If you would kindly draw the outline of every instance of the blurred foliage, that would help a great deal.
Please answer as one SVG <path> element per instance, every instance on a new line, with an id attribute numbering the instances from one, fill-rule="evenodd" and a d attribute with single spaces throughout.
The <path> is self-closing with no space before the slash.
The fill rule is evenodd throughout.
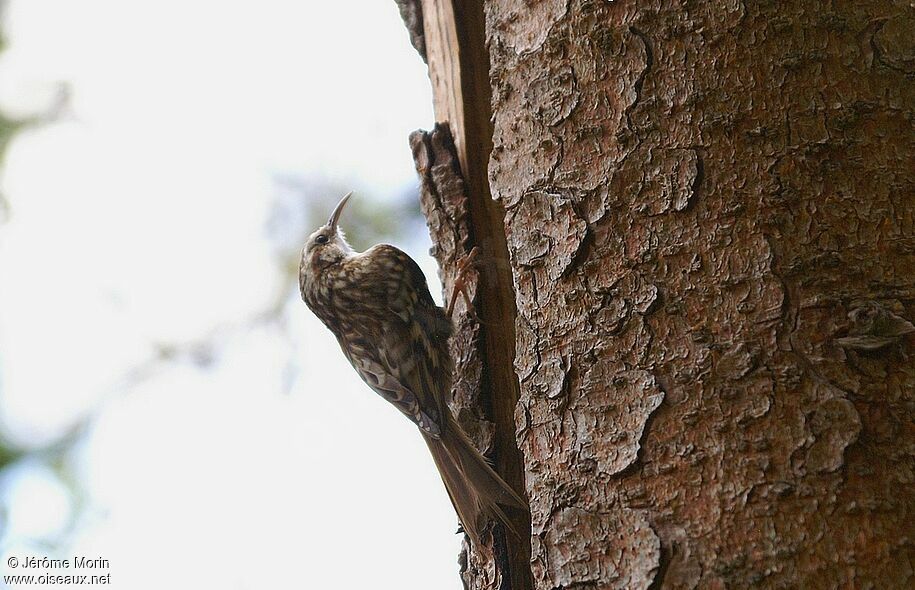
<path id="1" fill-rule="evenodd" d="M 35 448 L 23 448 L 13 443 L 0 434 L 0 475 L 6 472 L 9 467 L 21 461 L 36 460 L 50 468 L 71 491 L 74 500 L 77 504 L 82 495 L 68 465 L 67 458 L 76 442 L 82 435 L 86 427 L 87 421 L 83 419 L 73 426 L 70 430 L 57 440 L 49 444 Z M 8 148 L 17 133 L 29 126 L 45 122 L 48 117 L 39 117 L 21 120 L 10 118 L 0 110 L 0 174 L 2 174 Z M 0 189 L 0 225 L 9 218 L 10 210 L 9 201 Z M 4 22 L 6 3 L 0 0 L 0 55 L 7 47 L 2 26 Z M 4 531 L 8 515 L 8 507 L 4 499 L 0 497 L 0 532 Z M 0 401 L 3 395 L 3 374 L 0 370 Z M 71 527 L 76 520 L 71 519 Z"/>
<path id="2" fill-rule="evenodd" d="M 24 122 L 10 119 L 4 113 L 0 112 L 0 169 L 1 171 L 7 149 L 11 140 L 14 135 L 24 124 Z M 0 55 L 6 48 L 6 40 L 2 30 L 2 25 L 4 21 L 4 14 L 6 6 L 6 2 L 0 1 Z M 9 213 L 9 207 L 7 199 L 0 189 L 0 222 L 6 219 Z M 2 467 L 2 448 L 0 448 L 0 467 Z"/>
<path id="3" fill-rule="evenodd" d="M 6 466 L 15 462 L 23 456 L 23 451 L 13 447 L 0 436 L 0 471 L 2 471 Z"/>
<path id="4" fill-rule="evenodd" d="M 0 171 L 1 173 L 8 148 L 16 134 L 26 128 L 46 124 L 59 119 L 66 110 L 70 102 L 70 87 L 65 83 L 59 83 L 54 100 L 47 106 L 45 111 L 38 114 L 19 119 L 9 117 L 6 113 L 0 112 Z M 10 218 L 11 209 L 8 199 L 0 188 L 0 225 Z M 7 47 L 7 42 L 3 32 L 6 3 L 4 0 L 0 0 L 0 55 Z"/>
<path id="5" fill-rule="evenodd" d="M 25 123 L 21 121 L 12 120 L 0 112 L 0 164 L 3 161 L 7 148 L 15 133 L 22 128 Z M 2 52 L 2 46 L 0 46 L 0 52 Z"/>
<path id="6" fill-rule="evenodd" d="M 6 151 L 13 136 L 20 128 L 21 124 L 6 117 L 4 113 L 0 110 L 0 174 L 2 172 Z M 0 473 L 8 465 L 17 460 L 23 453 L 19 450 L 11 447 L 4 438 L 0 435 Z M 6 48 L 6 40 L 4 36 L 2 27 L 4 20 L 5 2 L 0 1 L 0 55 Z M 0 223 L 7 218 L 9 209 L 8 202 L 0 189 Z M 3 386 L 3 375 L 0 371 L 0 396 L 2 396 Z"/>

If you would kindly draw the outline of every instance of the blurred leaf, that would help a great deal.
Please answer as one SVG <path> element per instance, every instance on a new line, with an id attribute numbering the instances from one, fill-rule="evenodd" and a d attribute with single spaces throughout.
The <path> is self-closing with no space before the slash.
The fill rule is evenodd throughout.
<path id="1" fill-rule="evenodd" d="M 9 465 L 13 463 L 23 456 L 23 452 L 10 446 L 8 442 L 0 438 L 0 472 Z"/>

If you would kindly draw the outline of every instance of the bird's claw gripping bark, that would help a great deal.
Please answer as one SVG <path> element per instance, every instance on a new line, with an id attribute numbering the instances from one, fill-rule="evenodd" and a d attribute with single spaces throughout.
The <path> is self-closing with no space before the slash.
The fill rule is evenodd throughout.
<path id="1" fill-rule="evenodd" d="M 458 294 L 463 296 L 467 309 L 468 314 L 476 321 L 480 321 L 475 312 L 470 295 L 467 290 L 466 275 L 469 270 L 474 267 L 480 254 L 480 248 L 476 246 L 457 264 L 457 273 L 453 284 L 446 311 L 448 318 L 452 318 L 454 309 Z"/>

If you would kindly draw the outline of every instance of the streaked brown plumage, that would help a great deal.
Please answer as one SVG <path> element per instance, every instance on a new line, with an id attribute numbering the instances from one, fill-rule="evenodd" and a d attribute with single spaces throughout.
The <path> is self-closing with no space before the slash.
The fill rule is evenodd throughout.
<path id="1" fill-rule="evenodd" d="M 461 430 L 451 414 L 446 401 L 450 391 L 453 368 L 447 343 L 452 327 L 450 318 L 433 302 L 424 276 L 415 262 L 401 250 L 389 245 L 377 245 L 362 253 L 355 252 L 347 243 L 336 223 L 350 195 L 346 195 L 338 204 L 327 223 L 311 235 L 303 251 L 299 278 L 302 297 L 308 306 L 335 335 L 345 355 L 362 379 L 375 391 L 390 402 L 419 428 L 432 454 L 464 529 L 474 544 L 478 545 L 485 515 L 499 519 L 510 528 L 510 524 L 499 504 L 527 509 L 526 502 L 498 476 Z"/>

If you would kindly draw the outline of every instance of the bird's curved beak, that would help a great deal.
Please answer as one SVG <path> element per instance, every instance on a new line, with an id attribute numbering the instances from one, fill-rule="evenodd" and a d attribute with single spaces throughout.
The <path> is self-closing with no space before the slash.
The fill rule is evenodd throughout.
<path id="1" fill-rule="evenodd" d="M 332 231 L 336 232 L 338 221 L 343 209 L 354 192 L 350 191 L 337 204 L 329 218 L 327 225 Z"/>

